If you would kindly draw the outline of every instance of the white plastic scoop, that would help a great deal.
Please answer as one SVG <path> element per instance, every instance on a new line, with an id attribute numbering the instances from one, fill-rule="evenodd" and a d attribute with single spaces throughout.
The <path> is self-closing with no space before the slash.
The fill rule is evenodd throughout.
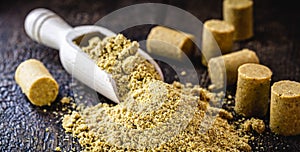
<path id="1" fill-rule="evenodd" d="M 61 18 L 53 12 L 49 10 L 43 8 L 39 8 L 31 11 L 27 16 L 25 20 L 25 30 L 29 37 L 38 42 L 52 48 L 59 50 L 59 54 L 61 62 L 66 71 L 71 74 L 77 79 L 88 86 L 116 103 L 120 102 L 116 92 L 117 90 L 115 83 L 111 75 L 100 69 L 90 57 L 80 49 L 80 47 L 73 43 L 73 41 L 85 35 L 98 33 L 99 35 L 106 36 L 113 36 L 117 34 L 103 27 L 92 25 L 79 26 L 74 28 L 69 25 Z M 157 71 L 163 80 L 163 75 L 161 70 L 157 63 L 146 53 L 140 49 L 137 51 L 146 59 L 152 64 L 154 65 Z"/>

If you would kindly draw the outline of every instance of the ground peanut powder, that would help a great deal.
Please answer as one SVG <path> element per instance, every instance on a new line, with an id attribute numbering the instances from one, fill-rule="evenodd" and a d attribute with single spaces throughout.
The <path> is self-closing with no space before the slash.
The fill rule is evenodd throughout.
<path id="1" fill-rule="evenodd" d="M 63 128 L 74 136 L 78 138 L 79 142 L 85 151 L 251 151 L 251 147 L 248 144 L 248 138 L 241 129 L 237 130 L 234 126 L 229 124 L 227 120 L 233 117 L 230 113 L 223 109 L 213 107 L 209 104 L 219 100 L 217 95 L 206 90 L 197 85 L 196 86 L 184 85 L 178 82 L 171 84 L 164 83 L 160 78 L 154 67 L 145 59 L 141 57 L 137 51 L 138 47 L 138 43 L 125 38 L 122 34 L 115 36 L 102 39 L 96 38 L 91 39 L 88 46 L 81 48 L 84 52 L 88 53 L 101 69 L 112 75 L 119 91 L 118 94 L 122 102 L 114 106 L 104 103 L 100 103 L 94 106 L 87 107 L 78 111 L 74 111 L 69 115 L 65 115 L 63 121 Z"/>

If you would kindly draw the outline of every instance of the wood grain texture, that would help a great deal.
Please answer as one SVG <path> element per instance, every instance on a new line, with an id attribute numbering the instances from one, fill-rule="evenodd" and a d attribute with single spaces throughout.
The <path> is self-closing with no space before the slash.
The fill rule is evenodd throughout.
<path id="1" fill-rule="evenodd" d="M 170 4 L 186 10 L 197 17 L 203 22 L 208 19 L 214 18 L 221 19 L 222 15 L 222 0 L 200 0 L 182 1 L 178 0 L 172 1 L 165 0 L 145 1 L 136 1 L 132 0 L 124 1 L 119 0 L 113 1 L 106 0 L 102 1 L 90 0 L 85 1 L 75 0 L 67 0 L 63 2 L 59 0 L 45 1 L 46 0 L 33 1 L 11 0 L 12 1 L 0 2 L 0 151 L 52 151 L 57 146 L 61 147 L 63 151 L 80 150 L 80 147 L 76 139 L 64 133 L 61 124 L 62 107 L 67 105 L 63 105 L 58 101 L 64 96 L 83 96 L 81 100 L 90 103 L 95 96 L 88 88 L 76 81 L 63 69 L 56 50 L 40 45 L 33 41 L 25 34 L 23 25 L 26 14 L 31 10 L 38 7 L 45 7 L 55 11 L 63 17 L 69 23 L 73 26 L 88 24 L 93 24 L 102 17 L 115 10 L 129 5 L 146 2 L 156 2 Z M 285 79 L 300 81 L 300 51 L 299 42 L 300 38 L 299 34 L 300 20 L 297 5 L 292 2 L 287 3 L 268 0 L 262 1 L 254 1 L 254 37 L 249 40 L 234 43 L 234 50 L 238 50 L 242 48 L 248 48 L 255 51 L 260 59 L 261 63 L 269 67 L 273 72 L 272 83 Z M 31 104 L 16 84 L 13 78 L 16 67 L 23 61 L 30 58 L 36 58 L 42 61 L 60 85 L 60 92 L 58 98 L 51 107 L 40 108 Z M 284 137 L 270 133 L 268 126 L 267 131 L 261 136 L 254 134 L 257 138 L 249 143 L 255 151 L 300 151 L 300 136 Z M 192 58 L 199 76 L 189 76 L 189 70 L 181 69 L 187 71 L 188 80 L 192 80 L 198 77 L 202 86 L 206 86 L 210 83 L 205 67 L 201 66 L 199 55 Z M 138 40 L 144 40 L 151 26 L 146 25 L 137 27 L 130 28 L 122 32 L 131 39 Z M 166 64 L 159 62 L 166 77 L 166 82 L 171 82 L 176 79 L 174 76 L 174 71 Z M 105 98 L 97 94 L 101 102 L 110 102 Z M 228 88 L 228 94 L 234 95 L 234 89 Z M 48 109 L 45 113 L 43 109 Z M 263 120 L 268 123 L 268 119 Z M 75 93 L 74 90 L 80 90 Z M 49 129 L 48 133 L 45 128 Z M 139 32 L 135 32 L 138 28 Z M 71 108 L 68 104 L 67 107 Z"/>

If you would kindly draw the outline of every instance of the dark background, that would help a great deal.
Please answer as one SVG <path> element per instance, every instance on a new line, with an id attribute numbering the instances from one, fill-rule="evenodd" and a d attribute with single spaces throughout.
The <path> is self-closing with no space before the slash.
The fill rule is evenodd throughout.
<path id="1" fill-rule="evenodd" d="M 146 2 L 164 3 L 176 6 L 189 12 L 202 21 L 213 18 L 222 19 L 222 0 L 204 0 L 174 1 L 163 0 L 149 1 L 138 1 L 130 0 L 126 1 L 116 0 L 98 1 L 88 0 L 84 1 L 58 0 L 53 0 L 49 1 L 43 0 L 34 1 L 14 0 L 10 1 L 0 1 L 0 151 L 51 151 L 58 146 L 66 151 L 75 150 L 80 150 L 78 142 L 69 135 L 64 133 L 61 124 L 61 115 L 66 112 L 61 110 L 64 107 L 73 108 L 69 105 L 62 105 L 58 101 L 64 96 L 70 96 L 75 98 L 79 96 L 88 101 L 91 95 L 84 92 L 79 92 L 75 95 L 72 90 L 86 88 L 76 81 L 72 81 L 72 77 L 63 69 L 57 51 L 36 43 L 26 36 L 23 26 L 25 16 L 33 9 L 39 7 L 45 7 L 50 9 L 62 16 L 69 24 L 73 26 L 93 24 L 106 15 L 118 9 L 129 5 Z M 249 40 L 235 43 L 234 49 L 248 48 L 254 50 L 260 59 L 261 63 L 269 67 L 273 72 L 272 83 L 284 79 L 300 81 L 300 57 L 299 36 L 300 18 L 296 2 L 287 1 L 259 0 L 254 0 L 254 16 L 255 36 Z M 30 103 L 14 80 L 14 73 L 17 66 L 23 61 L 30 58 L 35 58 L 41 60 L 53 75 L 60 85 L 60 92 L 56 101 L 49 107 L 36 107 Z M 261 135 L 254 134 L 257 138 L 249 143 L 255 151 L 300 151 L 300 136 L 284 137 L 271 133 L 267 127 L 267 131 Z M 145 39 L 150 28 L 148 25 L 144 27 L 136 27 L 141 32 L 132 32 L 137 30 L 133 28 L 123 31 L 124 34 L 130 38 L 136 40 Z M 209 83 L 206 68 L 201 66 L 199 56 L 195 56 L 192 60 L 197 68 L 198 76 L 201 81 L 200 85 L 207 86 Z M 174 80 L 174 76 L 172 70 L 166 65 L 160 62 L 166 77 L 166 81 L 170 82 Z M 104 102 L 110 101 L 99 95 L 100 100 Z M 234 95 L 234 89 L 230 88 L 228 94 Z M 268 116 L 264 120 L 268 125 Z M 50 131 L 45 131 L 47 127 Z"/>

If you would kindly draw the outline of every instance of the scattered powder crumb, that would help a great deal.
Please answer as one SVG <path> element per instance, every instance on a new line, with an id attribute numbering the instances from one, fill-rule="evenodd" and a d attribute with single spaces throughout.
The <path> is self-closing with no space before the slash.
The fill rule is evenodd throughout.
<path id="1" fill-rule="evenodd" d="M 180 74 L 182 75 L 180 76 L 185 76 L 187 74 L 186 71 L 182 71 Z"/>
<path id="2" fill-rule="evenodd" d="M 186 87 L 190 88 L 194 86 L 193 85 L 192 83 L 186 83 Z"/>
<path id="3" fill-rule="evenodd" d="M 44 111 L 46 114 L 47 110 L 48 109 L 43 109 L 43 113 Z"/>
<path id="4" fill-rule="evenodd" d="M 67 113 L 70 114 L 72 113 L 72 110 L 68 109 Z"/>
<path id="5" fill-rule="evenodd" d="M 55 111 L 51 112 L 56 116 L 59 114 Z"/>
<path id="6" fill-rule="evenodd" d="M 251 151 L 251 147 L 248 143 L 249 136 L 242 135 L 241 130 L 236 130 L 234 126 L 229 124 L 227 120 L 234 118 L 231 113 L 225 110 L 214 106 L 220 99 L 223 94 L 219 94 L 212 93 L 198 85 L 188 87 L 176 81 L 172 84 L 168 84 L 161 81 L 159 75 L 151 64 L 140 56 L 136 51 L 138 47 L 137 42 L 128 40 L 124 36 L 120 34 L 114 37 L 108 37 L 102 40 L 95 38 L 90 40 L 88 46 L 82 48 L 84 52 L 88 53 L 96 62 L 101 69 L 105 70 L 114 77 L 119 91 L 119 95 L 123 102 L 117 105 L 113 105 L 102 103 L 90 107 L 79 109 L 64 117 L 62 122 L 63 128 L 77 138 L 84 151 Z M 185 70 L 181 74 L 186 75 Z"/>
<path id="7" fill-rule="evenodd" d="M 253 130 L 258 133 L 261 134 L 265 131 L 265 122 L 264 124 L 263 120 L 258 119 L 254 118 L 249 119 L 251 120 L 247 120 L 242 124 L 241 128 L 245 131 L 249 131 Z"/>
<path id="8" fill-rule="evenodd" d="M 225 95 L 224 91 L 222 91 L 216 94 L 218 95 L 216 96 L 220 97 L 224 97 Z"/>
<path id="9" fill-rule="evenodd" d="M 69 109 L 66 107 L 62 107 L 62 111 L 67 111 Z"/>
<path id="10" fill-rule="evenodd" d="M 232 120 L 233 119 L 233 115 L 229 112 L 223 109 L 220 109 L 219 112 L 219 116 L 223 118 L 228 120 Z"/>
<path id="11" fill-rule="evenodd" d="M 54 151 L 61 152 L 61 148 L 60 147 L 56 147 L 55 149 L 56 150 Z"/>
<path id="12" fill-rule="evenodd" d="M 49 128 L 46 128 L 45 131 L 48 132 L 49 132 Z"/>
<path id="13" fill-rule="evenodd" d="M 214 84 L 212 84 L 208 86 L 208 90 L 214 90 L 216 87 L 216 85 Z"/>
<path id="14" fill-rule="evenodd" d="M 77 106 L 77 104 L 75 103 L 71 103 L 71 106 L 74 110 Z"/>
<path id="15" fill-rule="evenodd" d="M 63 104 L 69 104 L 71 100 L 72 99 L 68 97 L 64 97 L 59 101 Z"/>

